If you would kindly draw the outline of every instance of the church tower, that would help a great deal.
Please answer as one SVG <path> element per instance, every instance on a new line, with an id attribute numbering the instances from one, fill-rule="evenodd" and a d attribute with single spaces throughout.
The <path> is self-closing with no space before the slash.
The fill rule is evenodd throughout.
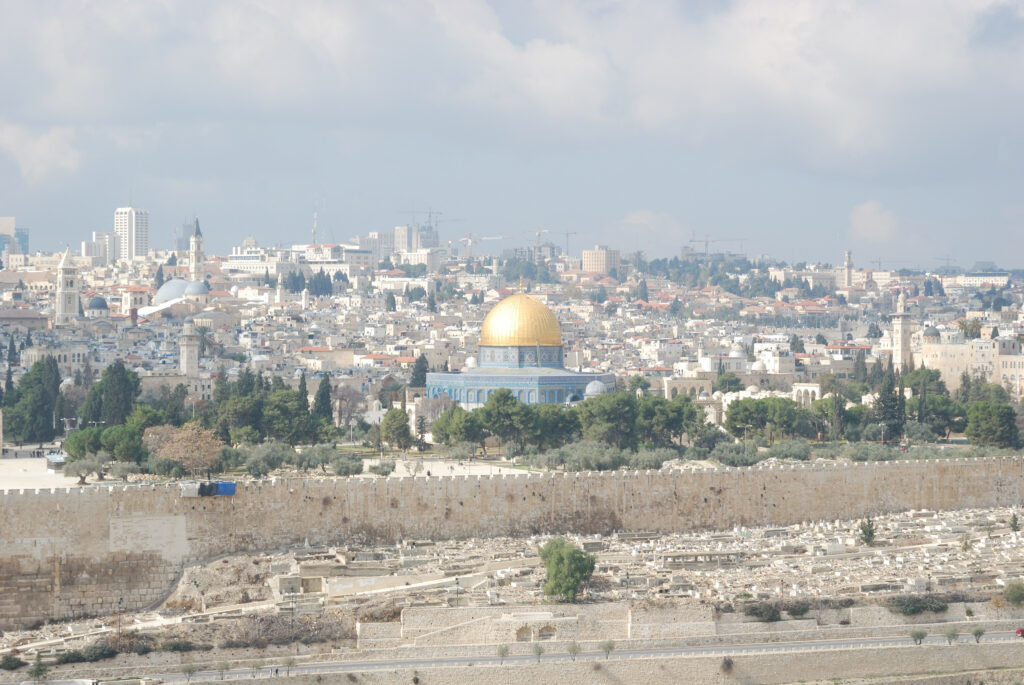
<path id="1" fill-rule="evenodd" d="M 64 326 L 72 324 L 79 312 L 79 275 L 78 270 L 72 262 L 69 247 L 62 256 L 58 266 L 57 275 L 54 326 Z"/>
<path id="2" fill-rule="evenodd" d="M 179 342 L 180 370 L 181 374 L 187 377 L 196 377 L 199 373 L 199 361 L 200 339 L 192 323 L 185 323 L 183 329 Z"/>
<path id="3" fill-rule="evenodd" d="M 848 249 L 845 253 L 843 276 L 843 285 L 844 289 L 851 289 L 853 286 L 853 272 L 852 253 Z"/>
<path id="4" fill-rule="evenodd" d="M 194 281 L 198 281 L 202 279 L 201 267 L 205 260 L 203 252 L 203 237 L 200 228 L 198 218 L 196 218 L 194 224 L 194 229 L 189 241 L 189 264 L 190 280 Z"/>
<path id="5" fill-rule="evenodd" d="M 908 372 L 912 364 L 912 354 L 910 341 L 911 335 L 911 326 L 910 315 L 906 310 L 906 295 L 901 292 L 897 301 L 897 311 L 892 315 L 893 363 L 895 371 L 899 373 Z"/>

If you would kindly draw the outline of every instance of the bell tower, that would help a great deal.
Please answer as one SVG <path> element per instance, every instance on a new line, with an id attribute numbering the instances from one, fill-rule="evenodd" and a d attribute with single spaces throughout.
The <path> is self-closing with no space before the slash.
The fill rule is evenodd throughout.
<path id="1" fill-rule="evenodd" d="M 69 247 L 62 256 L 57 269 L 57 275 L 55 309 L 53 326 L 64 326 L 72 324 L 79 312 L 79 291 L 80 287 L 78 270 L 72 262 Z"/>

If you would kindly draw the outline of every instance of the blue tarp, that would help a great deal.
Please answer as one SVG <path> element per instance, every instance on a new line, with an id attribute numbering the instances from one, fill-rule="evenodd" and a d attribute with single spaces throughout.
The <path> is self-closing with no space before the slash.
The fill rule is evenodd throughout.
<path id="1" fill-rule="evenodd" d="M 233 496 L 236 492 L 236 483 L 232 482 L 218 482 L 216 494 L 218 496 Z"/>

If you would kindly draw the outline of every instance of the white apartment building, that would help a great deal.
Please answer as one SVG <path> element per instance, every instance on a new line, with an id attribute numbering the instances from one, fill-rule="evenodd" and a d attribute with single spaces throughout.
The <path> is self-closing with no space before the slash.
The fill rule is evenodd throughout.
<path id="1" fill-rule="evenodd" d="M 149 229 L 148 214 L 145 210 L 133 207 L 123 207 L 115 210 L 114 217 L 114 232 L 116 236 L 117 254 L 108 257 L 109 261 L 124 260 L 130 261 L 138 258 L 145 258 L 149 251 Z"/>
<path id="2" fill-rule="evenodd" d="M 621 260 L 620 254 L 618 250 L 610 249 L 605 246 L 598 245 L 591 250 L 583 250 L 582 255 L 582 271 L 586 273 L 598 273 L 604 275 L 608 275 L 612 269 L 616 269 L 620 266 Z"/>

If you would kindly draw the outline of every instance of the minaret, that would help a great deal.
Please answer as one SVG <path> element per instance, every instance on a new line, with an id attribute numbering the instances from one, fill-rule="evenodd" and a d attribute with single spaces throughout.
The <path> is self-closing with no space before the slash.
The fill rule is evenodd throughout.
<path id="1" fill-rule="evenodd" d="M 190 280 L 195 281 L 201 280 L 202 276 L 201 271 L 201 267 L 204 262 L 203 245 L 203 238 L 198 220 L 196 217 L 194 224 L 194 230 L 189 242 L 189 258 Z"/>
<path id="2" fill-rule="evenodd" d="M 78 270 L 71 261 L 69 247 L 62 256 L 57 269 L 57 275 L 54 326 L 61 326 L 70 325 L 78 315 L 79 307 L 79 275 Z"/>
<path id="3" fill-rule="evenodd" d="M 897 301 L 897 311 L 892 315 L 893 363 L 895 371 L 900 373 L 911 368 L 912 356 L 910 341 L 911 333 L 910 315 L 906 310 L 906 300 L 905 293 L 901 292 Z"/>
<path id="4" fill-rule="evenodd" d="M 850 290 L 853 286 L 853 271 L 852 254 L 850 250 L 845 251 L 843 287 Z"/>
<path id="5" fill-rule="evenodd" d="M 199 359 L 200 339 L 192 323 L 184 323 L 183 330 L 179 342 L 180 372 L 187 377 L 194 377 L 198 376 L 199 370 Z"/>

